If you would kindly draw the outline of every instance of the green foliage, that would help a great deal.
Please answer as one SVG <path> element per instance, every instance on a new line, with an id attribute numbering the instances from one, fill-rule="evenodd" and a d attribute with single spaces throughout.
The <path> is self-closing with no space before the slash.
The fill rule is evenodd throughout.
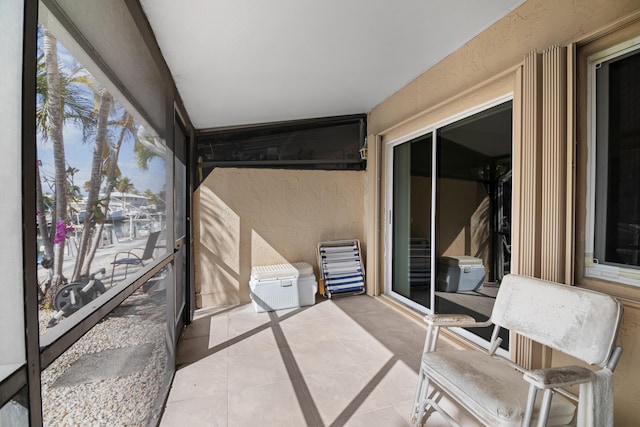
<path id="1" fill-rule="evenodd" d="M 83 68 L 78 68 L 69 72 L 63 66 L 59 64 L 60 82 L 60 91 L 63 107 L 62 122 L 71 122 L 80 125 L 83 131 L 83 137 L 88 138 L 95 126 L 95 117 L 92 101 L 86 97 L 86 87 L 91 87 L 94 83 L 90 77 Z M 36 129 L 44 142 L 48 141 L 51 127 L 51 111 L 49 101 L 49 90 L 46 75 L 46 64 L 44 60 L 44 53 L 38 56 L 36 83 Z"/>
<path id="2" fill-rule="evenodd" d="M 132 192 L 135 188 L 134 184 L 132 183 L 128 177 L 124 176 L 116 180 L 116 182 L 115 186 L 116 190 L 122 193 L 132 193 Z"/>

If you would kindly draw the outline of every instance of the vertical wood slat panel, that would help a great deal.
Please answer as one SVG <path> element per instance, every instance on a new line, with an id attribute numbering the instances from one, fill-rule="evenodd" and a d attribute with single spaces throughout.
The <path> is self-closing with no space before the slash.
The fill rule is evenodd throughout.
<path id="1" fill-rule="evenodd" d="M 542 119 L 542 192 L 541 239 L 541 278 L 548 280 L 562 282 L 565 278 L 566 217 L 567 149 L 566 140 L 567 136 L 566 113 L 567 109 L 566 96 L 566 49 L 558 46 L 553 46 L 544 50 L 542 57 L 542 98 L 543 102 Z"/>
<path id="2" fill-rule="evenodd" d="M 554 45 L 541 54 L 531 53 L 524 58 L 523 82 L 521 178 L 521 223 L 519 265 L 519 273 L 556 281 L 564 281 L 566 273 L 565 268 L 567 225 L 567 123 L 567 83 L 566 49 Z M 515 360 L 529 370 L 549 366 L 551 352 L 540 345 L 517 335 L 514 340 Z"/>
<path id="3" fill-rule="evenodd" d="M 515 273 L 521 271 L 520 265 L 521 229 L 522 224 L 519 219 L 522 215 L 521 199 L 522 187 L 522 174 L 518 172 L 522 170 L 522 150 L 523 128 L 523 67 L 521 66 L 516 72 L 513 106 L 513 117 L 512 172 L 512 207 L 511 236 L 511 257 L 510 272 Z"/>
<path id="4" fill-rule="evenodd" d="M 534 51 L 525 56 L 522 73 L 521 136 L 520 144 L 515 153 L 514 175 L 518 177 L 513 183 L 517 185 L 514 212 L 520 213 L 515 218 L 518 223 L 516 230 L 514 253 L 516 261 L 512 269 L 513 273 L 539 277 L 540 271 L 540 241 L 539 237 L 540 229 L 541 171 L 540 167 L 541 159 L 541 121 L 540 117 L 542 108 L 541 101 L 541 55 Z M 538 367 L 536 362 L 537 346 L 529 339 L 517 335 L 512 337 L 512 353 L 516 362 L 527 369 Z"/>
<path id="5" fill-rule="evenodd" d="M 540 185 L 540 143 L 541 139 L 539 118 L 540 114 L 541 66 L 540 55 L 534 51 L 526 55 L 523 68 L 522 95 L 522 132 L 520 157 L 519 162 L 521 170 L 516 172 L 520 178 L 519 201 L 520 207 L 518 246 L 517 254 L 518 260 L 516 273 L 537 277 L 539 273 L 539 250 L 538 239 L 540 223 L 539 213 Z"/>

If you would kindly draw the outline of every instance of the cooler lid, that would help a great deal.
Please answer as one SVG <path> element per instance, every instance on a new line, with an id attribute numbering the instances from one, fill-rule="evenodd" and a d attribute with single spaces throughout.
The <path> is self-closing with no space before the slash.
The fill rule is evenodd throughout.
<path id="1" fill-rule="evenodd" d="M 305 262 L 295 262 L 297 263 L 280 264 L 261 266 L 253 266 L 251 272 L 251 276 L 256 280 L 269 280 L 285 278 L 294 278 L 311 275 L 313 274 L 313 268 L 309 263 Z"/>
<path id="2" fill-rule="evenodd" d="M 483 266 L 483 262 L 480 258 L 469 256 L 444 256 L 440 258 L 440 262 L 452 266 Z"/>

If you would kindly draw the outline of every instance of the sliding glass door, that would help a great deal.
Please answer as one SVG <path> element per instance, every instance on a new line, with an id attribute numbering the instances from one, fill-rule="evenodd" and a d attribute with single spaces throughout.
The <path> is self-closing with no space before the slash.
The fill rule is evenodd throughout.
<path id="1" fill-rule="evenodd" d="M 404 303 L 422 312 L 469 314 L 481 321 L 489 317 L 501 279 L 510 269 L 510 255 L 512 123 L 512 101 L 503 100 L 457 118 L 437 124 L 417 137 L 390 143 L 386 150 L 388 174 L 387 197 L 389 201 L 387 229 L 387 289 L 389 294 Z M 479 335 L 484 339 L 489 339 L 487 333 L 480 330 Z"/>
<path id="2" fill-rule="evenodd" d="M 393 147 L 393 207 L 391 212 L 393 220 L 392 235 L 392 291 L 425 307 L 431 307 L 431 209 L 432 187 L 432 137 L 430 133 L 413 140 Z"/>

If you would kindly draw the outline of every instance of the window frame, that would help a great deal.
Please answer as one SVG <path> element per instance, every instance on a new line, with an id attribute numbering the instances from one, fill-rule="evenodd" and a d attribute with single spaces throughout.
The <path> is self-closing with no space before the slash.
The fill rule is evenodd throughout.
<path id="1" fill-rule="evenodd" d="M 109 90 L 112 96 L 128 113 L 133 115 L 138 123 L 161 141 L 167 152 L 167 157 L 163 159 L 165 174 L 164 180 L 166 186 L 173 185 L 173 165 L 175 154 L 172 140 L 167 133 L 163 133 L 160 127 L 156 127 L 147 119 L 148 115 L 101 58 L 86 42 L 75 26 L 57 7 L 46 0 L 39 0 L 38 23 L 44 21 L 51 27 L 58 41 L 99 84 Z M 39 335 L 40 363 L 40 370 L 43 370 L 77 341 L 122 302 L 145 283 L 156 273 L 173 260 L 173 251 L 171 245 L 148 262 L 145 267 L 133 273 L 129 277 L 114 285 L 108 291 L 85 306 L 61 323 Z M 167 236 L 173 236 L 173 191 L 168 191 L 165 212 L 167 231 Z M 37 146 L 34 152 L 37 158 L 38 151 Z"/>
<path id="2" fill-rule="evenodd" d="M 27 408 L 28 425 L 41 425 L 43 420 L 41 386 L 41 373 L 50 362 L 65 351 L 130 295 L 165 266 L 171 266 L 175 257 L 172 246 L 139 273 L 121 282 L 93 304 L 83 307 L 84 315 L 66 319 L 66 325 L 44 337 L 40 335 L 38 316 L 38 295 L 36 286 L 25 286 L 37 282 L 36 266 L 37 254 L 36 224 L 33 220 L 35 201 L 35 174 L 26 173 L 19 177 L 18 186 L 22 188 L 22 199 L 16 204 L 24 226 L 18 231 L 21 238 L 18 243 L 11 235 L 10 241 L 22 255 L 22 260 L 19 264 L 21 274 L 19 310 L 23 311 L 24 325 L 17 322 L 5 326 L 24 334 L 24 342 L 10 343 L 24 349 L 26 357 L 13 372 L 0 378 L 0 408 L 18 396 Z M 92 62 L 97 66 L 91 72 L 103 84 L 109 83 L 112 94 L 122 101 L 129 102 L 128 111 L 137 113 L 139 121 L 157 132 L 158 136 L 173 135 L 173 126 L 161 131 L 159 126 L 150 126 L 152 115 L 146 114 L 148 102 L 140 102 L 133 97 L 119 95 L 131 93 L 126 89 L 134 85 L 124 83 L 115 78 L 104 78 L 116 76 L 102 59 L 99 52 L 84 38 L 74 25 L 78 21 L 70 21 L 54 0 L 43 0 L 34 2 L 26 1 L 19 6 L 24 12 L 22 16 L 22 56 L 19 62 L 21 72 L 20 103 L 16 105 L 20 122 L 21 140 L 16 141 L 21 158 L 20 165 L 23 171 L 32 171 L 37 158 L 35 117 L 36 109 L 37 30 L 39 19 L 39 12 L 46 8 L 54 8 L 58 12 L 56 16 L 64 18 L 60 28 L 71 33 L 70 40 L 79 45 L 81 50 L 91 61 L 83 60 L 85 66 Z M 168 101 L 159 112 L 164 116 L 173 118 L 177 111 L 184 114 L 184 107 L 178 103 L 178 94 L 160 51 L 154 41 L 139 4 L 121 4 L 119 17 L 125 12 L 134 21 L 131 31 L 139 33 L 138 44 L 150 57 L 151 70 L 160 76 L 160 90 L 155 92 Z M 179 335 L 173 333 L 167 322 L 167 364 L 169 370 L 163 383 L 160 398 L 154 402 L 155 412 L 149 424 L 158 424 L 161 406 L 168 393 L 171 379 L 175 371 L 175 351 Z M 76 10 L 80 13 L 88 11 L 88 19 L 80 21 L 89 22 L 93 12 L 92 4 L 84 4 Z M 164 138 L 169 158 L 174 156 L 173 138 Z M 167 207 L 167 221 L 173 227 L 173 210 Z M 173 206 L 173 192 L 167 190 L 167 206 Z M 193 134 L 192 125 L 187 119 L 185 123 L 189 134 Z M 174 281 L 168 288 L 167 303 L 175 285 Z M 166 318 L 170 319 L 172 305 L 167 304 Z M 173 166 L 173 160 L 166 159 L 166 170 Z M 116 55 L 116 59 L 120 60 L 127 55 Z M 109 28 L 109 23 L 104 19 L 103 24 Z M 94 34 L 101 35 L 97 29 Z"/>
<path id="3" fill-rule="evenodd" d="M 597 170 L 596 163 L 598 159 L 597 144 L 597 104 L 596 99 L 598 91 L 597 85 L 596 72 L 601 64 L 635 51 L 640 55 L 640 35 L 628 40 L 598 51 L 586 57 L 587 76 L 586 99 L 586 116 L 587 120 L 586 133 L 587 151 L 585 204 L 586 210 L 584 252 L 584 269 L 583 273 L 585 278 L 608 280 L 616 283 L 640 287 L 640 267 L 625 266 L 620 264 L 600 262 L 595 255 L 595 250 L 597 229 L 596 210 L 598 187 Z"/>

